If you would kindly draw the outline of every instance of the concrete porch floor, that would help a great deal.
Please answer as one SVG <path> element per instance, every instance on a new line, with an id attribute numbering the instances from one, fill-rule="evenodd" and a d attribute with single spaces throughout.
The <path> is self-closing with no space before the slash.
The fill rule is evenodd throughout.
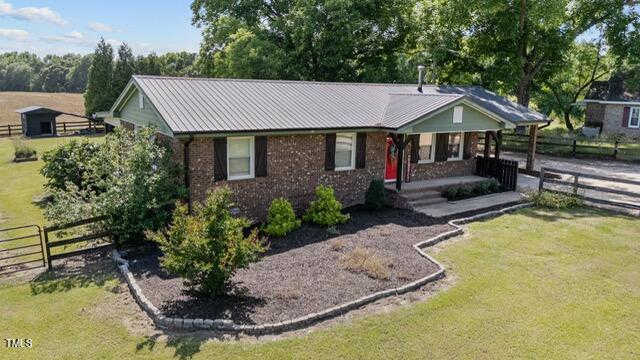
<path id="1" fill-rule="evenodd" d="M 437 218 L 455 215 L 489 208 L 495 206 L 505 205 L 521 201 L 524 197 L 518 192 L 512 191 L 508 192 L 499 193 L 476 197 L 464 200 L 445 202 L 438 204 L 416 208 L 413 210 L 432 217 Z"/>
<path id="2" fill-rule="evenodd" d="M 401 193 L 406 193 L 418 191 L 441 191 L 451 186 L 465 185 L 487 180 L 487 178 L 474 175 L 467 176 L 458 176 L 441 178 L 419 181 L 413 181 L 408 183 L 404 182 L 402 184 L 402 188 Z M 389 190 L 395 191 L 395 182 L 391 183 L 386 183 L 385 187 Z"/>

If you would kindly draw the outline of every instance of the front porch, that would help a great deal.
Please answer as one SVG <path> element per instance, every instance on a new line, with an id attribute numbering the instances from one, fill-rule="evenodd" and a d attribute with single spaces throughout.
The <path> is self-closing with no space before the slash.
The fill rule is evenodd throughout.
<path id="1" fill-rule="evenodd" d="M 471 186 L 477 183 L 487 180 L 487 178 L 474 175 L 468 175 L 466 176 L 454 176 L 420 181 L 404 182 L 401 190 L 396 189 L 395 183 L 386 183 L 385 188 L 393 206 L 401 208 L 416 209 L 427 206 L 430 206 L 448 202 L 441 194 L 443 190 L 453 186 Z"/>

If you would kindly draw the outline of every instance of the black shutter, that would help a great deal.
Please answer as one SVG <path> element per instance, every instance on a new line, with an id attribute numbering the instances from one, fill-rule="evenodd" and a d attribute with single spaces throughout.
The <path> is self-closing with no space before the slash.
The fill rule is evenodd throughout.
<path id="1" fill-rule="evenodd" d="M 467 132 L 464 135 L 463 157 L 464 160 L 469 159 L 471 158 L 472 146 L 472 141 L 473 133 Z"/>
<path id="2" fill-rule="evenodd" d="M 416 135 L 410 135 L 409 138 L 409 143 L 411 144 L 410 161 L 412 163 L 418 163 L 419 161 L 419 134 L 414 134 Z"/>
<path id="3" fill-rule="evenodd" d="M 366 145 L 367 133 L 357 133 L 356 142 L 356 161 L 355 168 L 365 168 L 366 162 Z"/>
<path id="4" fill-rule="evenodd" d="M 227 179 L 227 138 L 214 138 L 214 181 L 221 181 Z"/>
<path id="5" fill-rule="evenodd" d="M 263 137 L 255 137 L 255 177 L 267 177 L 267 137 L 261 136 Z"/>
<path id="6" fill-rule="evenodd" d="M 325 170 L 330 171 L 335 169 L 335 162 L 336 140 L 336 133 L 326 134 L 325 158 Z"/>
<path id="7" fill-rule="evenodd" d="M 435 161 L 440 162 L 448 160 L 449 154 L 448 146 L 449 138 L 449 133 L 438 133 L 436 136 L 436 146 Z"/>

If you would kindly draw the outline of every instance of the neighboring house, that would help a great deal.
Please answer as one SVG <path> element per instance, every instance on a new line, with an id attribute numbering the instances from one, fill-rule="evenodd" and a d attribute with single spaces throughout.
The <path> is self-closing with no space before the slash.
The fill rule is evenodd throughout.
<path id="1" fill-rule="evenodd" d="M 21 115 L 21 123 L 23 135 L 27 137 L 40 136 L 49 136 L 56 135 L 56 117 L 62 114 L 62 112 L 39 106 L 30 106 L 25 108 L 14 110 Z"/>
<path id="2" fill-rule="evenodd" d="M 543 115 L 518 105 L 479 87 L 453 87 L 377 84 L 332 83 L 289 81 L 207 79 L 148 76 L 134 76 L 113 106 L 105 121 L 112 125 L 134 129 L 139 126 L 156 125 L 160 137 L 174 148 L 175 160 L 186 167 L 185 182 L 189 189 L 190 201 L 203 201 L 208 191 L 225 184 L 234 191 L 235 201 L 243 215 L 256 219 L 264 219 L 270 203 L 274 198 L 283 197 L 289 199 L 297 210 L 303 210 L 314 196 L 314 188 L 319 184 L 331 185 L 340 201 L 346 206 L 363 203 L 366 190 L 373 179 L 392 181 L 400 188 L 405 180 L 417 181 L 443 177 L 473 174 L 478 133 L 546 123 L 548 119 Z"/>
<path id="3" fill-rule="evenodd" d="M 586 106 L 586 117 L 585 126 L 598 127 L 601 129 L 601 134 L 608 135 L 624 135 L 631 138 L 640 138 L 640 97 L 635 97 L 630 94 L 624 92 L 621 79 L 617 79 L 617 81 L 605 82 L 596 82 L 591 88 L 585 99 L 577 104 Z"/>

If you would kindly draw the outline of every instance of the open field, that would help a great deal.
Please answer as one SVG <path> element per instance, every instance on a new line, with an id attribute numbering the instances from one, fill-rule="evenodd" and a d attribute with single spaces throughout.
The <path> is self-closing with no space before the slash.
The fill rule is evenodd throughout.
<path id="1" fill-rule="evenodd" d="M 19 114 L 15 113 L 16 109 L 22 108 L 33 105 L 38 105 L 52 108 L 58 110 L 75 114 L 84 115 L 84 103 L 83 94 L 67 93 L 53 93 L 31 92 L 0 92 L 0 125 L 12 125 L 21 123 Z M 66 115 L 61 115 L 57 120 L 62 122 L 71 121 L 78 121 L 83 119 Z"/>

